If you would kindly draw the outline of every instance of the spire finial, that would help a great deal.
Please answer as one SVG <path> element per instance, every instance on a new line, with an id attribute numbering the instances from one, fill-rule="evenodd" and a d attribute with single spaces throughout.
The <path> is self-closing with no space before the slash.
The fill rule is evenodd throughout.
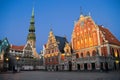
<path id="1" fill-rule="evenodd" d="M 34 6 L 32 9 L 32 16 L 34 16 Z"/>

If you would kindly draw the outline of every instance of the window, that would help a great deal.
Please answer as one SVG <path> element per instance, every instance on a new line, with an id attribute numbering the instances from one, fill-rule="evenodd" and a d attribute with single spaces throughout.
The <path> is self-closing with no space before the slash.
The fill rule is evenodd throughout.
<path id="1" fill-rule="evenodd" d="M 77 52 L 76 54 L 76 58 L 79 58 L 79 54 Z"/>
<path id="2" fill-rule="evenodd" d="M 81 53 L 81 57 L 83 57 L 83 53 Z"/>
<path id="3" fill-rule="evenodd" d="M 54 53 L 54 50 L 52 48 L 52 53 Z"/>
<path id="4" fill-rule="evenodd" d="M 52 59 L 52 63 L 54 60 L 54 56 Z"/>
<path id="5" fill-rule="evenodd" d="M 114 57 L 115 57 L 114 53 L 114 49 L 112 47 L 112 54 L 110 54 Z"/>
<path id="6" fill-rule="evenodd" d="M 89 57 L 90 55 L 90 53 L 88 51 L 86 56 Z"/>
<path id="7" fill-rule="evenodd" d="M 96 56 L 96 51 L 94 50 L 93 49 L 92 56 Z"/>
<path id="8" fill-rule="evenodd" d="M 117 54 L 119 58 L 119 52 L 117 48 Z"/>

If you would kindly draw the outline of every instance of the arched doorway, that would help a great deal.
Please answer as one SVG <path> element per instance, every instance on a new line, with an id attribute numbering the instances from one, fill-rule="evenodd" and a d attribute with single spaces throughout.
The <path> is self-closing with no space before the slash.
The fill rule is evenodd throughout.
<path id="1" fill-rule="evenodd" d="M 56 71 L 58 71 L 58 65 L 56 65 Z"/>
<path id="2" fill-rule="evenodd" d="M 84 70 L 87 70 L 87 63 L 84 63 Z"/>
<path id="3" fill-rule="evenodd" d="M 105 62 L 105 70 L 108 71 L 108 64 L 109 63 Z"/>
<path id="4" fill-rule="evenodd" d="M 100 65 L 100 69 L 103 70 L 104 68 L 103 69 L 104 65 L 103 67 L 103 62 L 101 62 Z"/>
<path id="5" fill-rule="evenodd" d="M 54 70 L 54 65 L 52 65 L 52 70 Z"/>
<path id="6" fill-rule="evenodd" d="M 64 70 L 64 65 L 62 65 L 62 70 Z"/>
<path id="7" fill-rule="evenodd" d="M 95 70 L 95 63 L 92 63 L 92 70 Z"/>
<path id="8" fill-rule="evenodd" d="M 77 70 L 80 70 L 80 64 L 77 64 Z"/>
<path id="9" fill-rule="evenodd" d="M 72 71 L 72 63 L 73 62 L 69 61 L 69 71 Z"/>

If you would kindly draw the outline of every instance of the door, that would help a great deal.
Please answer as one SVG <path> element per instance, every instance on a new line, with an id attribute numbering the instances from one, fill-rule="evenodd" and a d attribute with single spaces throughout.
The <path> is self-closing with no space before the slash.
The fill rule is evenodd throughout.
<path id="1" fill-rule="evenodd" d="M 72 63 L 73 62 L 69 61 L 69 71 L 72 71 Z"/>

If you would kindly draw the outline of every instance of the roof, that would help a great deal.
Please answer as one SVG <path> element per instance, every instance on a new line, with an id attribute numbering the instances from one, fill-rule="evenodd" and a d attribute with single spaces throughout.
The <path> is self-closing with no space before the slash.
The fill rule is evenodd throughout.
<path id="1" fill-rule="evenodd" d="M 66 38 L 65 37 L 55 36 L 55 38 L 58 43 L 58 47 L 61 53 L 62 52 L 63 54 L 64 51 L 65 43 L 68 42 Z"/>
<path id="2" fill-rule="evenodd" d="M 109 42 L 107 43 L 118 45 L 120 45 L 120 41 L 111 33 L 108 29 L 101 26 L 98 26 L 100 30 L 101 30 L 105 37 L 105 39 Z"/>
<path id="3" fill-rule="evenodd" d="M 14 50 L 21 51 L 24 49 L 25 45 L 20 46 L 12 45 L 11 44 L 10 49 Z"/>

